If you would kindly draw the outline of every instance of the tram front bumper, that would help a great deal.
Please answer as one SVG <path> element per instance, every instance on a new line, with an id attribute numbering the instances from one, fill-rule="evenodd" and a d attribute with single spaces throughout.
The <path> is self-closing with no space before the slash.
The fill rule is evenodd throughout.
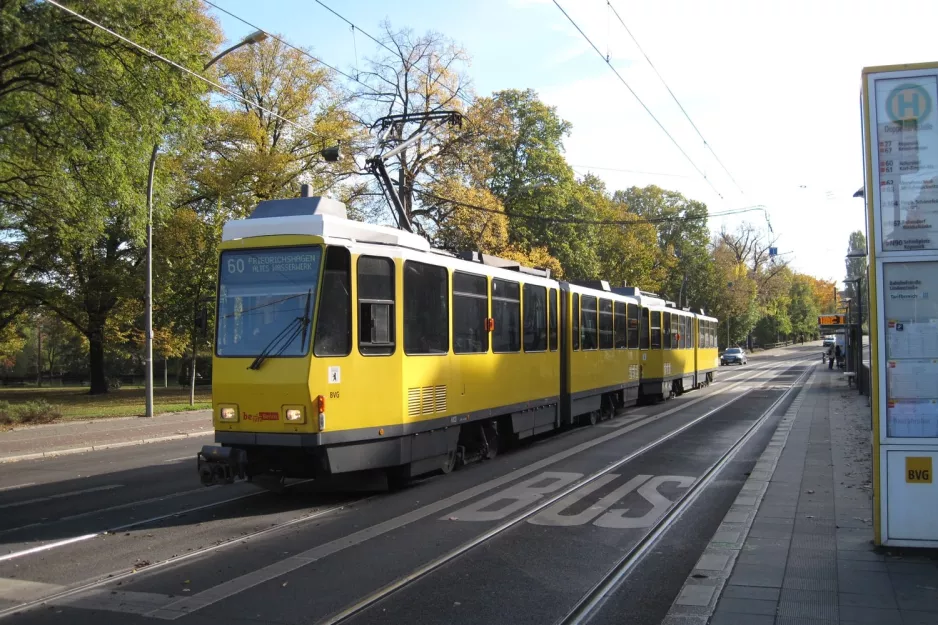
<path id="1" fill-rule="evenodd" d="M 210 445 L 204 445 L 197 456 L 197 466 L 200 478 L 202 484 L 208 486 L 219 484 L 232 484 L 236 478 L 244 479 L 246 475 L 247 455 L 243 449 Z"/>

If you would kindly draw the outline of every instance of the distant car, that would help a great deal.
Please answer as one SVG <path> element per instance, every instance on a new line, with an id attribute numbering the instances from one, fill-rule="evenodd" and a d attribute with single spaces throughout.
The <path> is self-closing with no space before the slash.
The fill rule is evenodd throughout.
<path id="1" fill-rule="evenodd" d="M 747 364 L 747 361 L 745 353 L 740 347 L 730 347 L 720 357 L 720 364 L 723 365 L 738 364 L 742 365 Z"/>
<path id="2" fill-rule="evenodd" d="M 823 339 L 823 345 L 824 347 L 828 347 L 834 344 L 835 342 L 835 337 L 833 336 L 825 336 Z"/>

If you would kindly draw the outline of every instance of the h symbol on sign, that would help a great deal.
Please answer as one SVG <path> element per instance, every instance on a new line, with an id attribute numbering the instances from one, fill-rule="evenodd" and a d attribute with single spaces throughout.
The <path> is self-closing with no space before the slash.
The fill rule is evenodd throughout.
<path id="1" fill-rule="evenodd" d="M 897 117 L 904 118 L 907 110 L 911 109 L 912 117 L 918 118 L 921 113 L 920 108 L 921 98 L 916 92 L 908 92 L 896 94 L 896 105 L 895 103 Z"/>

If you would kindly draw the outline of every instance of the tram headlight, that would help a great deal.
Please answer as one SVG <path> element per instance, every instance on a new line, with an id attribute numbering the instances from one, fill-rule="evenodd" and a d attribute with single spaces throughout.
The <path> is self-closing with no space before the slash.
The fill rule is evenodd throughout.
<path id="1" fill-rule="evenodd" d="M 237 407 L 226 406 L 228 407 L 221 407 L 219 413 L 219 417 L 221 421 L 229 422 L 233 422 L 238 420 L 238 412 Z"/>
<path id="2" fill-rule="evenodd" d="M 305 419 L 304 411 L 299 408 L 287 408 L 284 414 L 286 421 L 293 423 L 302 423 Z"/>

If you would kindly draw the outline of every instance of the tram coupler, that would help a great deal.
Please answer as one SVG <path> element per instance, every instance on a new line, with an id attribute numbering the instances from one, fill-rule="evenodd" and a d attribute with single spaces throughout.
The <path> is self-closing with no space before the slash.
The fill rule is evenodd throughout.
<path id="1" fill-rule="evenodd" d="M 236 478 L 244 479 L 246 475 L 247 457 L 245 450 L 236 448 L 210 445 L 205 445 L 197 455 L 197 465 L 201 483 L 206 486 L 210 486 L 218 484 L 232 484 Z"/>

